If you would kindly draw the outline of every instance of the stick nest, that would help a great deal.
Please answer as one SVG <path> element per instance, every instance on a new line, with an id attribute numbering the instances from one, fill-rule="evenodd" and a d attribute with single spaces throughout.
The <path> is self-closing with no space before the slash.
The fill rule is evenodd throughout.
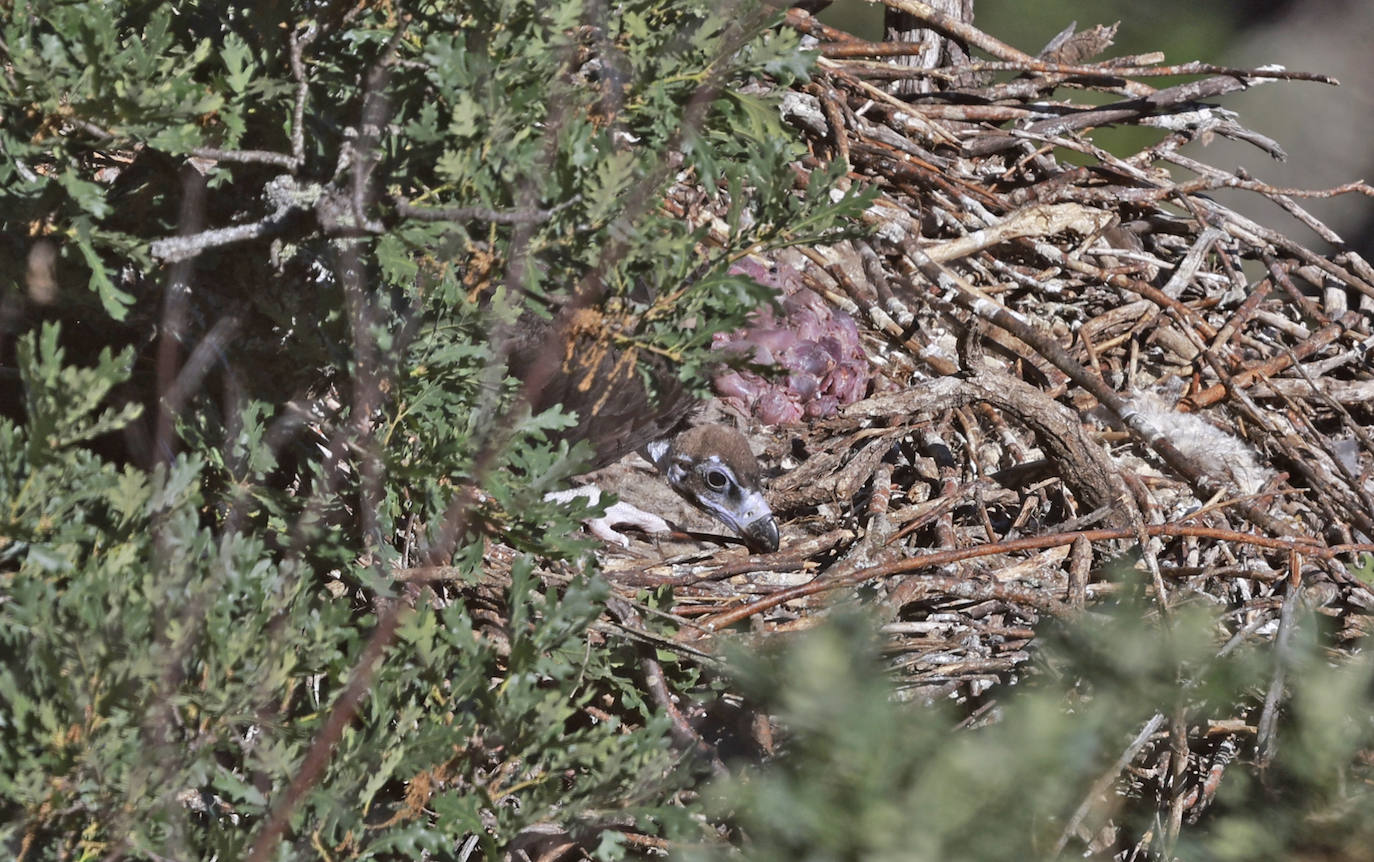
<path id="1" fill-rule="evenodd" d="M 824 421 L 769 430 L 763 459 L 777 471 L 769 493 L 784 525 L 782 550 L 769 557 L 744 558 L 739 549 L 609 565 L 626 596 L 644 586 L 673 585 L 681 639 L 708 650 L 715 633 L 748 620 L 759 635 L 809 627 L 839 603 L 868 602 L 885 620 L 894 672 L 913 698 L 967 701 L 1017 677 L 1045 617 L 1071 618 L 1124 588 L 1126 569 L 1136 569 L 1160 615 L 1197 600 L 1226 609 L 1219 638 L 1274 638 L 1286 595 L 1336 619 L 1337 639 L 1348 644 L 1370 630 L 1369 542 L 1374 541 L 1374 371 L 1374 270 L 1297 203 L 1302 196 L 1373 192 L 1363 183 L 1314 193 L 1279 188 L 1198 162 L 1189 146 L 1218 135 L 1247 141 L 1279 156 L 1279 147 L 1207 100 L 1263 81 L 1326 78 L 1278 70 L 1159 65 L 1157 56 L 1086 62 L 1110 43 L 1110 29 L 1065 35 L 1040 57 L 1029 57 L 965 25 L 938 24 L 996 60 L 953 68 L 919 69 L 879 61 L 894 46 L 866 44 L 792 9 L 786 22 L 815 40 L 823 58 L 818 76 L 788 94 L 784 110 L 811 146 L 799 176 L 837 159 L 849 163 L 848 181 L 877 189 L 865 240 L 780 252 L 771 262 L 800 271 L 806 286 L 858 320 L 873 371 L 872 395 Z M 1336 250 L 1322 253 L 1219 204 L 1205 193 L 1218 188 L 1247 188 L 1293 217 L 1293 230 Z M 1095 145 L 1087 132 L 1103 124 L 1151 126 L 1159 139 L 1138 152 L 1120 156 Z M 668 204 L 684 214 L 702 213 L 701 194 L 684 184 Z M 926 92 L 896 98 L 887 85 L 897 77 L 924 82 Z M 1157 90 L 1147 82 L 1158 75 L 1193 75 L 1189 82 Z"/>

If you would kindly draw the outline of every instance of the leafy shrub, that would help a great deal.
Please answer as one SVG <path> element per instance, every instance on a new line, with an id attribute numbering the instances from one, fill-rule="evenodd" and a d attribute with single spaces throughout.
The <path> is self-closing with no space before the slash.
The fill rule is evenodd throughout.
<path id="1" fill-rule="evenodd" d="M 732 655 L 739 690 L 786 729 L 777 758 L 761 770 L 741 769 L 716 784 L 710 796 L 716 816 L 731 824 L 751 860 L 966 860 L 1046 858 L 1145 858 L 1214 860 L 1364 857 L 1374 833 L 1374 801 L 1369 790 L 1374 668 L 1366 657 L 1333 664 L 1315 616 L 1298 613 L 1290 645 L 1278 652 L 1265 645 L 1228 652 L 1216 648 L 1217 618 L 1199 607 L 1180 614 L 1164 629 L 1142 601 L 1103 607 L 1049 636 L 1037 660 L 1040 670 L 1024 685 L 1000 691 L 988 719 L 950 734 L 957 717 L 944 708 L 898 703 L 867 617 L 847 614 L 777 650 Z M 1240 707 L 1253 726 L 1279 668 L 1289 685 L 1276 752 L 1267 764 L 1255 747 L 1254 726 L 1202 732 Z M 1173 803 L 1205 794 L 1210 772 L 1220 789 L 1204 817 L 1184 820 L 1175 836 L 1168 829 Z M 1211 736 L 1213 746 L 1184 751 L 1185 764 L 1175 775 L 1172 721 L 1192 735 Z M 722 858 L 715 847 L 691 858 Z"/>
<path id="2" fill-rule="evenodd" d="M 793 35 L 765 28 L 774 13 L 700 2 L 530 3 L 355 7 L 309 4 L 37 2 L 11 3 L 0 16 L 0 269 L 6 304 L 0 459 L 0 652 L 0 845 L 21 858 L 411 857 L 481 850 L 491 857 L 554 826 L 606 857 L 624 852 L 605 825 L 676 835 L 690 823 L 673 794 L 694 779 L 668 743 L 666 724 L 637 692 L 634 646 L 592 630 L 606 597 L 573 516 L 542 498 L 582 464 L 586 451 L 547 442 L 568 416 L 521 414 L 520 383 L 506 375 L 500 338 L 520 315 L 548 315 L 581 288 L 627 342 L 672 357 L 688 385 L 701 387 L 712 334 L 738 324 L 764 293 L 726 268 L 744 248 L 810 241 L 833 232 L 861 199 L 831 200 L 828 179 L 797 190 L 789 164 L 806 152 L 782 124 L 775 99 L 751 82 L 804 77 L 810 61 Z M 664 206 L 679 174 L 729 202 L 724 245 Z"/>

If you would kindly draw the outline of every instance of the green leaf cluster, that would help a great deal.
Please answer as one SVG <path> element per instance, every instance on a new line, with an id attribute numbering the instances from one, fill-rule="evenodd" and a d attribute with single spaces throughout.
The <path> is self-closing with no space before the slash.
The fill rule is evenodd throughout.
<path id="1" fill-rule="evenodd" d="M 573 420 L 559 409 L 528 416 L 500 345 L 521 321 L 550 318 L 581 286 L 623 343 L 665 358 L 690 387 L 703 387 L 712 333 L 737 326 L 767 295 L 728 268 L 745 250 L 843 237 L 864 196 L 832 193 L 838 169 L 797 188 L 795 162 L 807 154 L 782 121 L 768 86 L 804 77 L 813 58 L 756 2 L 726 10 L 699 0 L 391 5 L 20 0 L 0 10 L 0 722 L 0 849 L 25 858 L 242 858 L 282 806 L 291 808 L 275 858 L 453 858 L 471 842 L 493 858 L 552 823 L 601 859 L 624 855 L 620 828 L 673 838 L 700 828 L 677 794 L 696 780 L 639 679 L 639 648 L 596 627 L 606 599 L 573 510 L 543 500 L 586 462 L 587 447 L 550 442 Z M 291 790 L 348 684 L 370 673 L 365 693 L 313 781 Z M 399 626 L 376 664 L 364 660 L 380 620 L 400 606 Z M 676 213 L 724 212 L 713 228 Z M 698 684 L 691 667 L 669 666 L 685 687 Z"/>
<path id="2" fill-rule="evenodd" d="M 34 423 L 0 420 L 0 484 L 6 499 L 0 549 L 0 655 L 0 798 L 5 814 L 0 845 L 40 858 L 117 852 L 136 858 L 239 858 L 270 803 L 294 774 L 335 698 L 355 670 L 372 624 L 312 573 L 310 559 L 285 557 L 271 547 L 272 517 L 263 529 L 230 531 L 210 510 L 214 469 L 192 454 L 149 472 L 119 467 L 79 444 L 131 420 L 135 411 L 103 408 L 103 396 L 128 378 L 117 359 L 86 368 L 64 364 L 54 325 L 20 342 L 21 372 Z M 532 821 L 590 817 L 609 806 L 667 823 L 681 816 L 662 807 L 677 760 L 663 744 L 664 724 L 631 703 L 632 727 L 587 723 L 581 709 L 598 691 L 583 681 L 624 661 L 613 650 L 589 651 L 588 628 L 607 596 L 604 582 L 580 578 L 549 594 L 535 576 L 535 556 L 518 557 L 501 597 L 510 603 L 508 631 L 480 632 L 466 602 L 418 606 L 404 623 L 318 787 L 311 790 L 296 818 L 301 841 L 361 859 L 412 849 L 440 852 L 464 835 L 478 836 L 491 855 Z M 355 561 L 343 576 L 363 581 L 371 576 Z M 261 436 L 261 427 L 243 429 L 248 441 Z"/>
<path id="3" fill-rule="evenodd" d="M 1290 645 L 1281 651 L 1263 643 L 1228 651 L 1218 649 L 1221 622 L 1209 608 L 1181 607 L 1167 624 L 1152 616 L 1148 603 L 1126 599 L 1049 631 L 1034 674 L 1015 688 L 1003 687 L 984 711 L 987 720 L 950 734 L 958 716 L 937 704 L 926 708 L 894 697 L 891 675 L 870 620 L 851 610 L 780 650 L 733 655 L 738 691 L 778 719 L 784 733 L 775 760 L 716 782 L 711 807 L 736 827 L 751 860 L 944 860 L 1118 858 L 1141 845 L 1151 858 L 1217 860 L 1362 857 L 1374 833 L 1374 805 L 1367 754 L 1374 744 L 1374 664 L 1365 657 L 1335 664 L 1322 644 L 1329 636 L 1315 615 L 1298 612 Z M 1170 835 L 1167 825 L 1174 798 L 1199 792 L 1216 760 L 1221 734 L 1208 735 L 1208 722 L 1242 717 L 1256 724 L 1275 676 L 1286 683 L 1273 761 L 1259 765 L 1253 732 L 1239 731 L 1217 797 L 1203 817 Z M 1188 738 L 1187 763 L 1176 778 L 1157 764 L 1169 762 L 1172 723 Z M 1116 762 L 1153 718 L 1155 730 L 1126 765 Z M 729 857 L 711 847 L 690 855 L 697 860 Z"/>

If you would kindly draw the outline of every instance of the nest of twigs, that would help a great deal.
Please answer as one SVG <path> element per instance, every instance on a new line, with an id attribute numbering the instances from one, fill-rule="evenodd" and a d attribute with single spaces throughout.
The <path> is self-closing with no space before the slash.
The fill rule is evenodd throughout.
<path id="1" fill-rule="evenodd" d="M 1120 589 L 1120 566 L 1137 568 L 1160 614 L 1202 593 L 1223 610 L 1233 638 L 1275 638 L 1285 606 L 1300 601 L 1335 619 L 1340 640 L 1364 636 L 1374 596 L 1355 573 L 1374 538 L 1374 270 L 1298 204 L 1301 197 L 1373 192 L 1363 183 L 1314 193 L 1279 188 L 1199 162 L 1186 146 L 1220 134 L 1279 153 L 1277 146 L 1207 100 L 1266 80 L 1330 80 L 1281 70 L 1158 65 L 1158 57 L 1087 62 L 1110 43 L 1110 30 L 1067 35 L 1039 57 L 1026 56 L 971 27 L 935 17 L 923 22 L 997 59 L 934 70 L 895 65 L 883 58 L 901 49 L 860 41 L 793 9 L 786 22 L 814 39 L 824 58 L 814 80 L 788 95 L 786 110 L 812 146 L 807 170 L 845 159 L 851 181 L 877 188 L 869 239 L 782 253 L 775 262 L 802 272 L 805 285 L 858 320 L 873 371 L 872 395 L 823 421 L 766 430 L 765 460 L 778 471 L 769 493 L 785 524 L 779 553 L 746 558 L 737 548 L 609 567 L 623 590 L 672 584 L 682 638 L 708 648 L 714 633 L 748 620 L 761 633 L 804 628 L 860 592 L 881 609 L 899 683 L 913 697 L 969 699 L 1016 678 L 1042 621 L 1070 617 Z M 1215 202 L 1209 190 L 1246 188 L 1292 216 L 1294 231 L 1337 249 L 1324 254 Z M 1087 132 L 1106 123 L 1159 128 L 1158 142 L 1121 157 L 1094 145 Z M 927 92 L 892 96 L 895 79 L 925 81 Z M 668 205 L 693 214 L 699 201 L 685 186 Z M 1151 78 L 1194 75 L 1190 82 L 1156 89 Z"/>

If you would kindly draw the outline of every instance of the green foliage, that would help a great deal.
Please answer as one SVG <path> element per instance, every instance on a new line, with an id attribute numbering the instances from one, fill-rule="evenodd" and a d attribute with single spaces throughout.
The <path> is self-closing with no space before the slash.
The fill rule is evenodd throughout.
<path id="1" fill-rule="evenodd" d="M 1374 555 L 1367 554 L 1360 557 L 1360 565 L 1352 569 L 1352 574 L 1367 584 L 1374 583 Z"/>
<path id="2" fill-rule="evenodd" d="M 758 707 L 778 716 L 786 734 L 776 760 L 717 783 L 713 805 L 745 835 L 748 859 L 960 860 L 1063 858 L 1053 849 L 1081 802 L 1097 803 L 1081 823 L 1091 836 L 1105 824 L 1104 809 L 1128 837 L 1154 833 L 1151 851 L 1161 857 L 1205 860 L 1288 859 L 1320 849 L 1337 858 L 1361 858 L 1374 831 L 1374 801 L 1364 754 L 1374 742 L 1368 715 L 1374 706 L 1374 665 L 1366 660 L 1334 666 L 1320 645 L 1314 618 L 1302 617 L 1290 652 L 1278 658 L 1268 645 L 1218 656 L 1212 612 L 1193 608 L 1178 615 L 1165 631 L 1138 603 L 1127 602 L 1066 625 L 1038 657 L 1042 672 L 1001 698 L 993 721 L 951 734 L 948 711 L 897 702 L 866 619 L 845 615 L 774 654 L 739 654 L 732 659 L 744 691 Z M 1197 824 L 1185 823 L 1171 851 L 1162 833 L 1171 797 L 1166 773 L 1137 778 L 1113 765 L 1157 709 L 1175 712 L 1192 731 L 1243 703 L 1257 716 L 1278 661 L 1292 687 L 1292 707 L 1282 714 L 1282 743 L 1267 770 L 1255 766 L 1252 736 L 1244 740 L 1214 808 Z M 1144 751 L 1169 752 L 1167 715 Z M 1097 799 L 1092 786 L 1105 774 L 1109 804 Z M 1186 774 L 1191 789 L 1206 769 L 1193 761 Z M 1088 858 L 1108 858 L 1123 847 L 1110 845 Z M 1065 855 L 1077 855 L 1080 839 L 1072 834 Z"/>
<path id="3" fill-rule="evenodd" d="M 689 386 L 702 386 L 713 333 L 735 327 L 766 295 L 728 267 L 746 249 L 835 239 L 864 204 L 863 195 L 833 195 L 839 167 L 797 189 L 792 166 L 805 152 L 783 124 L 768 86 L 804 79 L 812 58 L 755 3 L 726 9 L 702 0 L 417 5 L 14 0 L 0 17 L 0 375 L 0 848 L 22 858 L 242 859 L 275 810 L 292 807 L 273 858 L 454 858 L 469 840 L 492 859 L 550 826 L 599 859 L 626 856 L 625 828 L 676 840 L 701 840 L 700 772 L 674 749 L 665 719 L 638 676 L 645 649 L 596 626 L 607 598 L 570 511 L 542 498 L 582 464 L 587 450 L 549 442 L 569 416 L 520 410 L 499 343 L 518 320 L 550 316 L 578 290 L 615 324 L 614 338 L 669 358 Z M 1276 667 L 1268 650 L 1215 656 L 1213 620 L 1180 614 L 1166 635 L 1127 605 L 1107 622 L 1071 627 L 993 724 L 952 734 L 947 713 L 896 705 L 871 637 L 851 619 L 822 629 L 783 655 L 735 657 L 742 686 L 786 723 L 782 756 L 717 786 L 718 813 L 738 825 L 750 858 L 977 859 L 1047 856 L 1077 806 L 1160 702 L 1196 724 L 1217 704 L 1260 704 Z M 1286 858 L 1295 847 L 1349 852 L 1374 833 L 1357 753 L 1370 745 L 1368 666 L 1330 667 L 1305 621 L 1284 661 L 1294 695 L 1277 758 L 1263 774 L 1242 762 L 1206 822 L 1183 830 L 1171 852 L 1199 859 Z M 367 692 L 303 790 L 290 790 L 350 681 L 368 673 Z M 1162 815 L 1163 787 L 1121 779 L 1118 821 L 1143 833 Z M 679 692 L 719 687 L 688 660 L 655 655 Z M 365 661 L 371 637 L 397 607 L 398 629 L 374 667 Z M 714 233 L 676 211 L 723 213 Z"/>
<path id="4" fill-rule="evenodd" d="M 0 419 L 0 485 L 6 492 L 0 625 L 0 792 L 6 814 L 0 842 L 12 850 L 28 845 L 49 852 L 103 853 L 117 846 L 130 855 L 237 858 L 271 798 L 293 774 L 336 694 L 355 667 L 370 624 L 324 589 L 305 564 L 270 552 L 260 535 L 204 526 L 208 467 L 193 456 L 147 473 L 115 466 L 75 444 L 132 412 L 113 413 L 88 394 L 107 392 L 127 374 L 108 358 L 94 369 L 63 365 L 54 326 L 21 341 L 23 384 L 45 436 L 30 439 L 28 428 Z M 581 684 L 590 667 L 619 661 L 612 652 L 588 652 L 587 629 L 607 595 L 604 583 L 580 579 L 544 595 L 526 556 L 516 562 L 507 592 L 512 620 L 508 646 L 478 632 L 465 605 L 421 606 L 405 621 L 360 713 L 300 817 L 313 841 L 365 858 L 410 847 L 442 851 L 457 835 L 481 834 L 492 852 L 529 822 L 579 816 L 613 802 L 671 824 L 677 814 L 659 809 L 665 788 L 676 787 L 661 720 L 648 719 L 627 730 L 579 721 L 580 709 L 595 692 Z M 433 791 L 413 809 L 398 788 L 418 781 Z M 361 816 L 377 831 L 359 833 Z"/>
<path id="5" fill-rule="evenodd" d="M 603 859 L 625 854 L 609 824 L 673 838 L 697 829 L 675 796 L 696 774 L 677 760 L 662 717 L 641 688 L 636 647 L 592 630 L 608 592 L 589 565 L 574 512 L 544 501 L 543 494 L 577 470 L 587 451 L 548 442 L 569 416 L 521 413 L 495 336 L 527 313 L 547 317 L 581 284 L 618 324 L 617 336 L 671 359 L 688 385 L 702 387 L 712 333 L 737 325 L 766 294 L 727 268 L 743 250 L 840 236 L 865 199 L 831 195 L 830 176 L 797 190 L 791 164 L 804 153 L 757 82 L 804 78 L 812 59 L 754 3 L 724 13 L 708 2 L 532 3 L 427 4 L 400 12 L 390 6 L 20 1 L 0 11 L 0 281 L 7 356 L 0 395 L 0 847 L 24 858 L 242 858 L 278 806 L 292 806 L 277 858 L 449 858 L 470 838 L 494 858 L 538 824 L 554 822 Z M 370 671 L 366 694 L 313 782 L 289 791 L 348 682 Z M 706 189 L 729 224 L 716 236 L 671 214 L 669 193 L 678 177 Z M 401 601 L 399 629 L 374 669 L 362 660 L 379 618 Z M 435 593 L 400 586 L 400 571 L 461 573 Z M 408 209 L 467 208 L 446 220 L 414 217 Z M 668 665 L 684 685 L 696 682 L 690 667 Z"/>

